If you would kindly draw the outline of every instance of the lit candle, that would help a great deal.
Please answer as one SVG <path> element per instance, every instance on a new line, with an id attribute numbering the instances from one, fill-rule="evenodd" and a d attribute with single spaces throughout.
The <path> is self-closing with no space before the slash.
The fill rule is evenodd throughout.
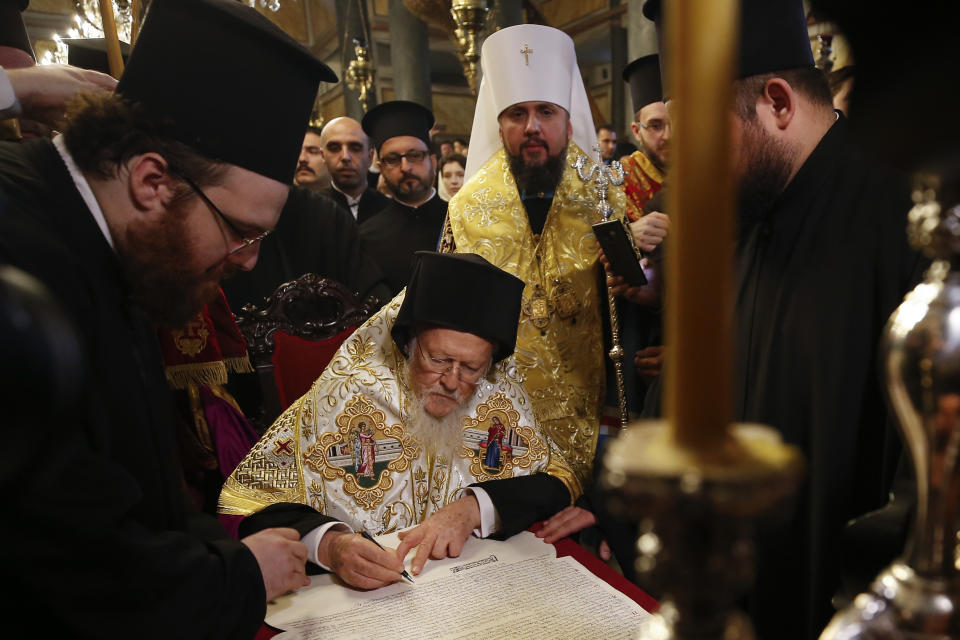
<path id="1" fill-rule="evenodd" d="M 675 133 L 672 142 L 667 211 L 672 218 L 668 252 L 665 340 L 669 350 L 666 377 L 666 413 L 675 444 L 699 455 L 719 454 L 728 439 L 732 416 L 731 355 L 732 279 L 734 228 L 730 130 L 733 74 L 739 23 L 738 0 L 664 0 L 670 97 L 670 113 Z"/>

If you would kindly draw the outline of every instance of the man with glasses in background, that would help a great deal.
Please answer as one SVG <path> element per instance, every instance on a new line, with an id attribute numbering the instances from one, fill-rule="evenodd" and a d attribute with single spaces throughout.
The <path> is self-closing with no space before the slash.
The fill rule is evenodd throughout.
<path id="1" fill-rule="evenodd" d="M 436 249 L 447 210 L 447 203 L 440 198 L 434 186 L 436 182 L 437 159 L 430 149 L 429 132 L 435 120 L 431 111 L 416 103 L 407 101 L 390 101 L 371 109 L 362 119 L 362 128 L 376 147 L 380 172 L 392 196 L 390 203 L 378 214 L 361 224 L 360 233 L 366 244 L 368 254 L 378 263 L 388 285 L 394 295 L 406 286 L 412 257 L 416 251 Z"/>
<path id="2" fill-rule="evenodd" d="M 345 342 L 312 388 L 279 418 L 228 479 L 220 498 L 220 513 L 249 516 L 240 526 L 241 535 L 265 527 L 293 527 L 303 535 L 311 562 L 358 588 L 375 588 L 400 580 L 404 555 L 416 547 L 412 571 L 418 575 L 427 559 L 457 556 L 469 535 L 508 537 L 570 505 L 582 490 L 564 459 L 551 455 L 552 447 L 540 431 L 513 361 L 523 282 L 476 255 L 417 252 L 407 291 L 388 304 Z M 354 531 L 381 534 L 419 524 L 401 535 L 398 549 L 383 549 Z M 491 446 L 491 429 L 498 435 Z"/>
<path id="3" fill-rule="evenodd" d="M 154 327 L 179 328 L 215 296 L 220 278 L 255 265 L 260 241 L 275 227 L 286 198 L 303 135 L 320 81 L 336 82 L 332 71 L 262 15 L 234 0 L 155 0 L 114 94 L 80 95 L 68 112 L 62 136 L 17 144 L 0 142 L 0 260 L 31 275 L 63 311 L 62 339 L 76 331 L 86 371 L 66 418 L 8 424 L 9 431 L 28 429 L 36 438 L 29 466 L 0 470 L 0 478 L 9 491 L 0 563 L 4 582 L 12 587 L 5 601 L 5 631 L 10 635 L 41 620 L 45 633 L 65 637 L 129 638 L 132 628 L 142 637 L 252 637 L 261 626 L 267 601 L 305 583 L 306 550 L 294 529 L 268 530 L 235 541 L 214 519 L 195 512 L 184 490 L 170 398 Z M 19 370 L 51 366 L 49 359 L 30 354 L 9 364 Z M 275 121 L 268 130 L 248 127 L 266 113 Z M 258 100 L 240 99 L 253 86 Z"/>

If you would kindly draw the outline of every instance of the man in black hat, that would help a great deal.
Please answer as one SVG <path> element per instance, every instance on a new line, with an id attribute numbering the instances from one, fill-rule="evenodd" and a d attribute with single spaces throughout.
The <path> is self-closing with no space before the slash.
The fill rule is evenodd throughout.
<path id="1" fill-rule="evenodd" d="M 625 174 L 624 190 L 627 196 L 627 216 L 632 222 L 642 217 L 644 204 L 662 188 L 668 159 L 671 134 L 671 123 L 662 95 L 658 54 L 651 54 L 634 60 L 623 70 L 623 80 L 629 84 L 635 113 L 631 129 L 635 140 L 640 145 L 639 150 L 621 160 Z M 644 248 L 649 252 L 653 247 Z"/>
<path id="2" fill-rule="evenodd" d="M 436 180 L 436 156 L 431 152 L 429 132 L 434 122 L 434 115 L 427 109 L 417 103 L 399 100 L 383 103 L 370 110 L 362 120 L 363 131 L 370 137 L 377 152 L 380 173 L 392 195 L 392 200 L 377 215 L 361 224 L 360 230 L 370 255 L 379 265 L 393 294 L 397 293 L 406 285 L 412 256 L 418 250 L 436 250 L 447 210 L 447 203 L 440 198 L 434 187 Z"/>
<path id="3" fill-rule="evenodd" d="M 551 455 L 514 368 L 513 357 L 523 282 L 474 254 L 417 253 L 408 288 L 349 338 L 311 389 L 281 416 L 229 478 L 219 500 L 221 514 L 252 515 L 241 524 L 241 533 L 271 526 L 293 526 L 303 534 L 311 561 L 359 588 L 375 588 L 399 580 L 406 552 L 417 547 L 412 569 L 417 575 L 427 559 L 457 556 L 470 533 L 505 538 L 569 505 L 581 489 L 565 460 Z M 353 530 L 378 534 L 419 524 L 402 534 L 398 550 L 381 550 Z"/>
<path id="4" fill-rule="evenodd" d="M 47 440 L 43 421 L 28 426 L 37 434 L 38 473 L 11 480 L 20 486 L 8 502 L 0 565 L 11 588 L 5 601 L 7 630 L 41 620 L 45 630 L 69 637 L 129 637 L 131 628 L 144 637 L 250 637 L 259 629 L 268 599 L 304 583 L 305 549 L 294 530 L 266 531 L 239 541 L 230 539 L 215 521 L 198 516 L 183 492 L 167 388 L 153 324 L 176 327 L 194 315 L 216 292 L 220 277 L 256 263 L 258 242 L 276 225 L 319 82 L 337 80 L 331 71 L 259 13 L 233 0 L 154 0 L 116 94 L 83 96 L 58 139 L 0 144 L 0 187 L 7 200 L 0 222 L 0 259 L 33 275 L 46 286 L 78 332 L 89 372 L 65 436 Z M 276 125 L 268 129 L 249 126 L 270 112 Z M 256 87 L 258 100 L 239 99 L 236 91 Z"/>
<path id="5" fill-rule="evenodd" d="M 803 449 L 809 471 L 794 517 L 784 525 L 765 529 L 759 539 L 756 586 L 749 600 L 760 638 L 815 638 L 831 615 L 831 597 L 838 587 L 841 564 L 839 540 L 846 521 L 885 503 L 897 451 L 880 393 L 876 349 L 887 318 L 919 274 L 920 258 L 908 248 L 904 231 L 911 198 L 902 177 L 881 170 L 851 148 L 845 116 L 834 110 L 824 76 L 815 67 L 800 0 L 745 0 L 742 11 L 739 76 L 734 87 L 735 107 L 731 119 L 739 192 L 734 387 L 734 420 L 769 424 L 778 429 L 786 441 Z M 650 0 L 643 9 L 662 33 L 659 0 Z"/>

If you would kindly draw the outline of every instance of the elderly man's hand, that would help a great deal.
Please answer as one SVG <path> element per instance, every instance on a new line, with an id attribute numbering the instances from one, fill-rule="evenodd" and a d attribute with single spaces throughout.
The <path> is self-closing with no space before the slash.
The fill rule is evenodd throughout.
<path id="1" fill-rule="evenodd" d="M 115 88 L 117 81 L 109 75 L 98 72 L 65 65 L 40 65 L 25 68 L 5 70 L 19 102 L 25 119 L 35 121 L 51 127 L 59 127 L 64 119 L 67 101 L 75 95 L 82 92 L 109 92 Z"/>
<path id="2" fill-rule="evenodd" d="M 261 570 L 266 592 L 266 600 L 270 601 L 279 596 L 290 591 L 310 584 L 310 579 L 306 576 L 305 567 L 307 556 L 306 546 L 300 541 L 300 535 L 296 530 L 288 528 L 268 528 L 244 538 L 240 541 L 248 547 L 255 557 Z"/>
<path id="3" fill-rule="evenodd" d="M 459 556 L 466 541 L 474 529 L 480 526 L 480 510 L 476 497 L 469 495 L 443 507 L 414 529 L 399 533 L 401 544 L 396 551 L 402 559 L 414 547 L 418 548 L 412 566 L 413 575 L 419 575 L 428 558 L 439 559 Z"/>
<path id="4" fill-rule="evenodd" d="M 318 560 L 334 572 L 349 585 L 363 589 L 375 589 L 399 581 L 404 568 L 402 558 L 397 551 L 389 548 L 382 549 L 358 533 L 341 531 L 330 529 L 321 538 L 318 549 Z"/>
<path id="5" fill-rule="evenodd" d="M 666 214 L 659 212 L 652 212 L 643 216 L 638 220 L 628 223 L 633 236 L 635 245 L 643 251 L 653 251 L 663 240 L 666 236 L 669 230 L 669 218 Z"/>

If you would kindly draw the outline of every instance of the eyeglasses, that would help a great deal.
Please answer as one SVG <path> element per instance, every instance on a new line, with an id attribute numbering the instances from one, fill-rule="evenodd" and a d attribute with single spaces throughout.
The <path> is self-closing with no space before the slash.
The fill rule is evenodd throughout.
<path id="1" fill-rule="evenodd" d="M 662 120 L 656 119 L 657 120 L 652 120 L 647 123 L 638 122 L 637 124 L 642 128 L 647 129 L 656 134 L 663 133 L 667 128 L 671 126 L 669 123 Z"/>
<path id="2" fill-rule="evenodd" d="M 428 372 L 441 376 L 445 375 L 451 371 L 456 365 L 458 379 L 463 383 L 473 385 L 477 384 L 486 372 L 486 367 L 478 368 L 471 367 L 461 362 L 456 362 L 451 359 L 442 359 L 433 357 L 425 354 L 418 340 L 417 343 L 417 348 L 423 360 L 424 365 Z"/>
<path id="3" fill-rule="evenodd" d="M 389 167 L 395 167 L 401 164 L 403 158 L 407 159 L 410 164 L 419 164 L 425 159 L 428 154 L 428 151 L 418 150 L 410 150 L 403 154 L 391 153 L 381 157 L 380 162 Z"/>
<path id="4" fill-rule="evenodd" d="M 249 237 L 217 207 L 207 195 L 196 185 L 194 181 L 185 175 L 179 173 L 179 176 L 204 202 L 223 222 L 234 236 L 240 240 L 240 245 L 227 253 L 227 257 L 231 256 L 244 250 L 260 242 L 274 231 L 269 229 Z"/>

